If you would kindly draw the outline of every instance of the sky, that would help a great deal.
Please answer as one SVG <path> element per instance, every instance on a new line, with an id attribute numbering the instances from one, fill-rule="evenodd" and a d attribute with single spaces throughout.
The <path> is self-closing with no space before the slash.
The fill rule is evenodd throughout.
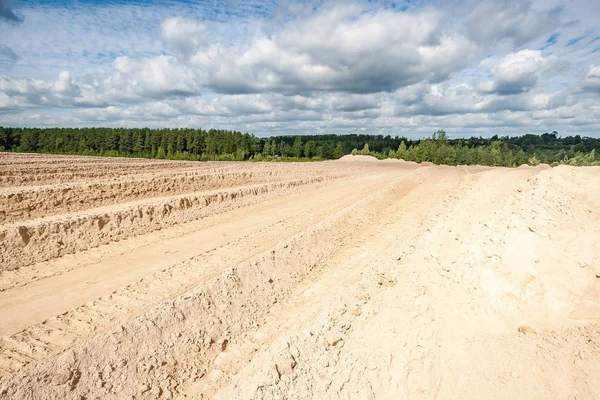
<path id="1" fill-rule="evenodd" d="M 573 134 L 600 137 L 600 2 L 585 0 L 450 1 L 446 0 L 297 1 L 255 0 L 155 1 L 93 0 L 0 0 L 0 125 L 32 127 L 178 127 L 232 129 L 264 136 L 287 134 L 354 133 L 387 134 L 419 138 L 443 128 L 452 137 L 534 134 L 555 131 L 564 136 Z"/>

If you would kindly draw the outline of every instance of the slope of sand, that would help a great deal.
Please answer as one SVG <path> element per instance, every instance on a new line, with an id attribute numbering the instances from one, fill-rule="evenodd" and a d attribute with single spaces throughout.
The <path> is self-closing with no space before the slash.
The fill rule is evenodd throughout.
<path id="1" fill-rule="evenodd" d="M 364 162 L 378 162 L 380 161 L 376 158 L 372 156 L 366 155 L 346 155 L 337 160 L 337 162 L 347 163 Z"/>
<path id="2" fill-rule="evenodd" d="M 547 399 L 600 398 L 600 324 L 600 167 L 506 168 L 429 166 L 398 162 L 280 164 L 198 163 L 0 154 L 3 203 L 9 211 L 0 227 L 2 264 L 0 271 L 0 399 L 192 398 L 237 399 L 313 398 L 444 399 Z M 25 214 L 10 199 L 29 203 Z M 78 206 L 60 196 L 86 199 Z M 168 197 L 159 182 L 174 188 Z M 116 181 L 125 190 L 112 192 Z M 144 210 L 140 216 L 128 210 Z"/>

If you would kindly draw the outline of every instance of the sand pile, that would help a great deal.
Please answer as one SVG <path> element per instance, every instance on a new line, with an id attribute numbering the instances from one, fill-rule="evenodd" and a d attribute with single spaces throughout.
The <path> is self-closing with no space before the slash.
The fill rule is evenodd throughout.
<path id="1" fill-rule="evenodd" d="M 378 162 L 380 161 L 376 158 L 372 156 L 364 155 L 345 155 L 336 161 L 344 163 L 361 162 Z"/>

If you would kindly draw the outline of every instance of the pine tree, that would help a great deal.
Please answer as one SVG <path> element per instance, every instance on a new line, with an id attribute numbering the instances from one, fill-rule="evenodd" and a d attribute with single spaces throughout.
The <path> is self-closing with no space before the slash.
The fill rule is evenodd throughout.
<path id="1" fill-rule="evenodd" d="M 403 140 L 400 144 L 397 151 L 396 156 L 397 158 L 401 159 L 405 159 L 406 155 L 407 147 L 405 141 Z"/>
<path id="2" fill-rule="evenodd" d="M 307 142 L 304 149 L 304 153 L 305 157 L 310 158 L 311 158 L 315 155 L 316 151 L 316 142 L 312 140 Z"/>
<path id="3" fill-rule="evenodd" d="M 296 137 L 292 146 L 292 148 L 291 152 L 292 156 L 299 158 L 303 156 L 303 149 L 302 140 L 300 136 Z"/>
<path id="4" fill-rule="evenodd" d="M 332 155 L 328 142 L 324 142 L 319 148 L 318 155 L 322 158 L 328 159 L 333 157 L 332 156 Z"/>
<path id="5" fill-rule="evenodd" d="M 267 140 L 264 145 L 262 154 L 267 157 L 271 155 L 271 145 L 269 140 Z"/>
<path id="6" fill-rule="evenodd" d="M 333 153 L 333 158 L 338 159 L 344 156 L 343 148 L 341 144 L 342 143 L 338 143 Z"/>

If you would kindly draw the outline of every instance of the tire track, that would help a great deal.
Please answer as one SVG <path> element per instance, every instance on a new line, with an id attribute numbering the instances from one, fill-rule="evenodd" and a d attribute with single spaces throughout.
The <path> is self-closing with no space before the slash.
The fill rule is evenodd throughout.
<path id="1" fill-rule="evenodd" d="M 88 304 L 46 321 L 38 326 L 50 326 L 66 332 L 75 330 L 75 333 L 89 334 L 114 325 L 115 321 L 126 316 L 130 318 L 142 312 L 150 305 L 173 296 L 197 284 L 200 278 L 205 278 L 208 273 L 221 270 L 228 266 L 238 264 L 250 256 L 266 249 L 269 245 L 302 229 L 306 229 L 306 225 L 315 211 L 311 208 L 306 208 L 301 213 L 277 221 L 241 238 L 196 257 L 196 263 L 201 262 L 204 267 L 199 269 L 186 264 L 177 265 L 152 275 Z M 0 367 L 6 371 L 14 371 L 26 364 L 38 353 L 45 357 L 58 351 L 51 342 L 43 349 L 39 343 L 35 346 L 30 346 L 28 351 L 17 354 L 26 344 L 19 347 L 9 346 L 14 340 L 22 344 L 25 340 L 22 335 L 13 335 L 8 342 L 6 350 L 0 357 Z M 391 180 L 392 176 L 388 174 L 372 180 L 368 184 L 375 188 L 383 182 Z M 326 208 L 320 211 L 323 219 L 328 214 Z M 83 327 L 83 331 L 78 331 L 76 320 Z M 103 322 L 96 326 L 95 321 Z M 72 344 L 67 343 L 66 348 Z M 92 313 L 91 319 L 88 314 Z"/>
<path id="2" fill-rule="evenodd" d="M 166 175 L 151 175 L 115 181 L 103 181 L 95 183 L 74 183 L 36 187 L 12 188 L 0 191 L 0 223 L 7 224 L 19 221 L 78 211 L 153 197 L 168 196 L 247 185 L 281 182 L 289 180 L 291 175 L 297 179 L 305 179 L 315 175 L 332 179 L 346 176 L 350 171 L 336 171 L 331 169 L 305 170 L 293 173 L 286 169 L 274 170 L 258 169 L 234 170 L 230 172 L 219 170 L 207 170 L 179 172 Z"/>
<path id="3" fill-rule="evenodd" d="M 221 353 L 212 370 L 183 390 L 183 394 L 194 398 L 199 393 L 208 398 L 277 398 L 289 393 L 305 394 L 309 397 L 328 398 L 365 398 L 369 396 L 387 398 L 394 394 L 374 396 L 378 388 L 366 387 L 368 375 L 388 362 L 384 360 L 374 361 L 381 356 L 377 350 L 377 343 L 363 344 L 371 348 L 369 357 L 341 362 L 342 353 L 361 320 L 386 308 L 387 304 L 379 304 L 377 298 L 397 285 L 402 279 L 403 272 L 397 268 L 399 263 L 418 249 L 413 245 L 428 232 L 428 227 L 436 217 L 435 210 L 438 203 L 455 202 L 456 196 L 466 184 L 467 173 L 455 170 L 445 174 L 438 174 L 423 179 L 427 186 L 420 185 L 398 197 L 396 201 L 381 210 L 387 217 L 374 229 L 361 232 L 355 246 L 347 246 L 325 265 L 321 276 L 300 286 L 289 296 L 289 300 L 273 307 L 268 318 L 260 324 L 258 332 L 240 336 L 227 353 Z M 411 292 L 420 292 L 421 288 L 406 286 L 406 295 L 418 310 L 419 304 Z M 425 320 L 416 319 L 409 324 L 417 329 L 428 324 Z M 365 263 L 365 250 L 377 257 Z M 337 364 L 348 366 L 336 373 Z M 356 382 L 364 382 L 363 387 L 357 388 Z M 311 386 L 310 395 L 306 391 L 305 385 Z M 386 371 L 376 371 L 378 375 Z"/>
<path id="4" fill-rule="evenodd" d="M 222 212 L 253 203 L 266 196 L 324 182 L 330 177 L 315 177 L 246 186 L 228 189 L 152 199 L 69 214 L 0 226 L 0 267 L 7 270 L 18 268 L 96 247 L 101 245 L 150 232 L 204 217 L 218 212 Z"/>
<path id="5" fill-rule="evenodd" d="M 364 220 L 373 219 L 380 209 L 373 204 L 383 199 L 388 202 L 392 200 L 395 190 L 387 186 L 365 200 L 361 200 L 307 228 L 302 228 L 301 219 L 297 218 L 295 225 L 275 223 L 254 234 L 254 238 L 245 237 L 233 243 L 216 249 L 194 259 L 153 274 L 101 298 L 4 339 L 0 356 L 0 370 L 4 371 L 5 376 L 12 374 L 27 365 L 55 355 L 91 334 L 98 334 L 108 329 L 133 318 L 167 299 L 181 294 L 200 284 L 217 278 L 233 265 L 245 264 L 264 248 L 257 248 L 252 244 L 258 241 L 265 243 L 265 234 L 277 241 L 298 229 L 302 229 L 301 233 L 295 235 L 298 239 L 287 238 L 286 242 L 301 240 L 294 245 L 298 251 L 311 252 L 310 246 L 301 244 L 305 235 L 313 240 L 317 237 L 330 238 L 340 224 L 346 224 L 349 219 Z M 342 240 L 331 243 L 337 248 L 348 243 Z M 332 236 L 339 236 L 338 232 Z"/>

